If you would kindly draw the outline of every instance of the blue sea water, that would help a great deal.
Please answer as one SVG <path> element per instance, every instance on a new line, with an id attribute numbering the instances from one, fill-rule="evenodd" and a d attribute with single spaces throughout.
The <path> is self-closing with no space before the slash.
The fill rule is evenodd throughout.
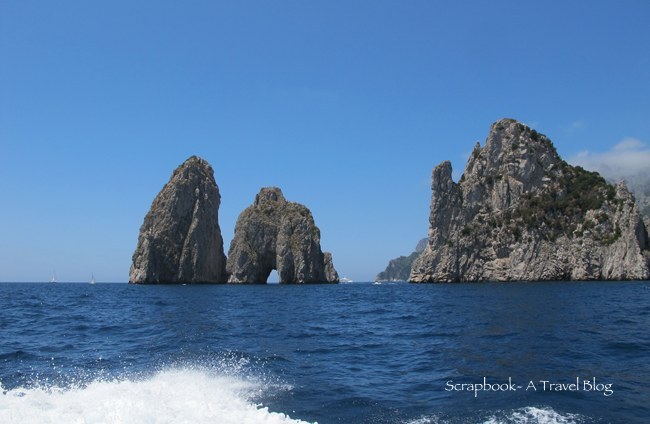
<path id="1" fill-rule="evenodd" d="M 405 284 L 275 285 L 139 286 L 123 284 L 0 284 L 0 423 L 314 423 L 643 423 L 650 417 L 650 282 L 556 283 Z M 485 380 L 493 390 L 478 389 Z"/>

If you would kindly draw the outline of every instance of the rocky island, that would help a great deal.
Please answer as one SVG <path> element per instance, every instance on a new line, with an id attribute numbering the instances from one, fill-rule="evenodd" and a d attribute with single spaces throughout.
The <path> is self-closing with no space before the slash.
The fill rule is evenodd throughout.
<path id="1" fill-rule="evenodd" d="M 429 239 L 425 238 L 420 240 L 411 254 L 407 256 L 400 256 L 394 259 L 390 260 L 385 270 L 379 273 L 375 278 L 375 282 L 383 282 L 390 281 L 394 282 L 401 281 L 401 282 L 408 281 L 413 262 L 421 253 L 426 247 Z"/>
<path id="2" fill-rule="evenodd" d="M 228 283 L 265 283 L 272 270 L 277 270 L 280 283 L 337 283 L 339 278 L 332 262 L 331 253 L 322 253 L 320 243 L 320 230 L 316 226 L 310 210 L 301 204 L 287 201 L 279 187 L 262 188 L 256 196 L 254 203 L 240 214 L 236 224 L 234 238 L 230 246 L 226 268 L 229 275 Z"/>
<path id="3" fill-rule="evenodd" d="M 551 141 L 544 135 L 512 119 L 502 119 L 492 125 L 484 147 L 476 144 L 459 183 L 453 182 L 451 163 L 444 162 L 433 169 L 429 235 L 427 247 L 414 262 L 409 278 L 411 282 L 509 281 L 568 280 L 616 280 L 647 279 L 649 275 L 648 234 L 633 197 L 624 184 L 610 185 L 599 174 L 571 166 L 561 159 Z"/>
<path id="4" fill-rule="evenodd" d="M 208 162 L 193 155 L 176 169 L 167 183 L 156 197 L 141 227 L 128 282 L 138 284 L 201 283 L 226 282 L 227 277 L 225 273 L 226 259 L 223 248 L 223 242 L 218 219 L 218 212 L 220 204 L 220 193 L 214 178 L 214 172 Z"/>

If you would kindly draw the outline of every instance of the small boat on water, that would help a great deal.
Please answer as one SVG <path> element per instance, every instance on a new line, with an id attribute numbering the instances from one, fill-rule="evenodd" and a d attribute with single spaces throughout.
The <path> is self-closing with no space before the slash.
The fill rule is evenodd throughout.
<path id="1" fill-rule="evenodd" d="M 91 274 L 91 279 L 89 283 L 90 284 L 96 284 L 96 280 L 95 279 L 94 274 Z"/>
<path id="2" fill-rule="evenodd" d="M 55 271 L 54 273 L 53 271 L 52 277 L 50 281 L 50 283 L 55 283 L 57 282 L 56 277 Z"/>

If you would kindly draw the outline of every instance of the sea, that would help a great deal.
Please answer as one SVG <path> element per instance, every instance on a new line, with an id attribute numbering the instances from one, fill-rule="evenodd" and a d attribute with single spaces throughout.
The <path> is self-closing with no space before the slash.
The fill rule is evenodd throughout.
<path id="1" fill-rule="evenodd" d="M 0 283 L 0 423 L 383 423 L 647 423 L 650 418 L 650 281 L 636 282 L 555 282 L 454 284 L 360 283 L 329 285 L 187 285 L 161 286 L 120 284 Z"/>

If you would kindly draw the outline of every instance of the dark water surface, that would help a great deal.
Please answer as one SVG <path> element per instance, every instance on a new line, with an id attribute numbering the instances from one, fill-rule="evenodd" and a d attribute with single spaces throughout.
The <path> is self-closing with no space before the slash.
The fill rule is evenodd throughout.
<path id="1" fill-rule="evenodd" d="M 137 286 L 122 284 L 0 284 L 0 422 L 146 422 L 239 423 L 315 421 L 322 423 L 644 423 L 650 416 L 650 282 L 514 283 L 417 285 L 399 284 L 348 284 L 315 286 L 239 285 L 191 286 Z M 460 384 L 482 384 L 501 384 L 499 391 L 472 391 Z"/>

